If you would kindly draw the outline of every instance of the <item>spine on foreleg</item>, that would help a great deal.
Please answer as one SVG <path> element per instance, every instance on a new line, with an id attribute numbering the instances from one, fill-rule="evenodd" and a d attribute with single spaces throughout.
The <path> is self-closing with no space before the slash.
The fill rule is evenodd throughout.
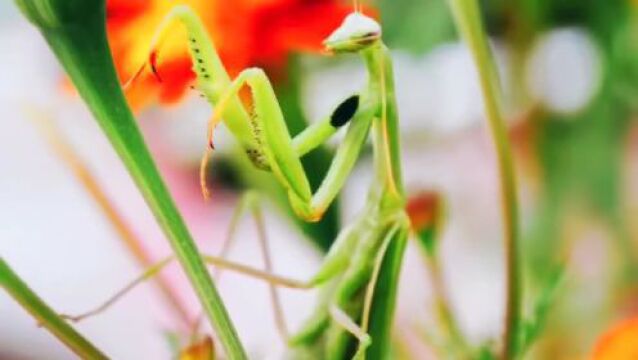
<path id="1" fill-rule="evenodd" d="M 252 148 L 247 148 L 246 152 L 249 158 L 254 165 L 261 170 L 270 171 L 271 168 L 268 162 L 267 156 L 265 154 L 263 150 L 264 149 L 263 130 L 257 118 L 259 116 L 255 109 L 254 100 L 249 114 L 250 129 L 251 128 L 254 140 L 258 147 Z"/>

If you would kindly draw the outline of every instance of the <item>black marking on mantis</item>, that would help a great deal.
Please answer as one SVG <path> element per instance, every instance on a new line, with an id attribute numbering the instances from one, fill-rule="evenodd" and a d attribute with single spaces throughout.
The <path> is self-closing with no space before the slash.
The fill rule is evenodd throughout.
<path id="1" fill-rule="evenodd" d="M 335 110 L 331 116 L 330 122 L 333 127 L 338 128 L 344 125 L 350 121 L 353 117 L 357 110 L 359 106 L 359 95 L 353 95 L 347 99 L 342 102 Z"/>

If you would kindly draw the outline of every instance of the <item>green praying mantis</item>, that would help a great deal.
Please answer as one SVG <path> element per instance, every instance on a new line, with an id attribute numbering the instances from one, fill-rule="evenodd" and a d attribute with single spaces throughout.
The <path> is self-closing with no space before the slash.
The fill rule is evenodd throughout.
<path id="1" fill-rule="evenodd" d="M 271 274 L 268 263 L 264 271 L 228 261 L 222 256 L 205 256 L 208 262 L 220 268 L 236 271 L 265 280 L 271 285 L 302 289 L 321 287 L 323 291 L 317 308 L 301 330 L 286 339 L 296 358 L 343 358 L 353 354 L 347 345 L 353 336 L 358 342 L 353 358 L 365 358 L 367 349 L 374 340 L 369 334 L 374 293 L 387 250 L 395 242 L 402 253 L 410 228 L 409 220 L 404 210 L 405 204 L 399 155 L 398 111 L 394 94 L 392 63 L 388 50 L 381 40 L 381 27 L 376 21 L 356 10 L 345 18 L 343 23 L 323 42 L 327 51 L 335 54 L 358 53 L 361 57 L 368 73 L 367 84 L 357 93 L 347 98 L 330 113 L 293 138 L 289 134 L 281 109 L 272 86 L 264 71 L 258 68 L 245 69 L 234 80 L 229 76 L 204 26 L 194 11 L 183 4 L 172 9 L 160 26 L 151 46 L 150 64 L 154 71 L 157 57 L 154 49 L 168 26 L 177 21 L 187 29 L 190 53 L 197 78 L 196 87 L 215 108 L 209 124 L 207 149 L 202 161 L 200 176 L 204 195 L 209 196 L 206 187 L 206 165 L 213 148 L 213 135 L 216 125 L 221 122 L 229 129 L 256 167 L 270 172 L 286 190 L 290 204 L 296 215 L 307 221 L 318 221 L 343 187 L 370 135 L 372 139 L 374 173 L 365 205 L 353 222 L 342 229 L 316 274 L 306 281 L 293 280 Z M 343 126 L 347 131 L 319 188 L 313 194 L 300 158 L 328 140 Z M 77 320 L 104 310 L 134 285 L 159 272 L 171 259 L 169 258 L 148 270 L 141 277 L 94 311 L 70 319 Z M 249 194 L 237 209 L 238 214 L 247 209 L 252 209 L 256 219 L 260 218 L 257 198 Z M 249 88 L 252 96 L 252 109 L 247 109 L 238 94 L 244 87 Z M 393 299 L 394 291 L 389 291 L 388 297 Z"/>

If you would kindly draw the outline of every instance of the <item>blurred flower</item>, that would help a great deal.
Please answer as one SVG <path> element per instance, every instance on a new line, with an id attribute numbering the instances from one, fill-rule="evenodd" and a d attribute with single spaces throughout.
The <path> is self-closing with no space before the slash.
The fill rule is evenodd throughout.
<path id="1" fill-rule="evenodd" d="M 597 360 L 631 360 L 638 359 L 638 317 L 634 317 L 626 320 L 616 325 L 609 330 L 601 337 L 596 345 L 592 359 Z"/>
<path id="2" fill-rule="evenodd" d="M 215 358 L 214 354 L 215 354 L 213 342 L 210 337 L 205 337 L 204 339 L 191 345 L 180 353 L 179 358 L 181 360 L 209 360 Z"/>
<path id="3" fill-rule="evenodd" d="M 250 66 L 261 66 L 275 71 L 285 66 L 287 54 L 292 51 L 316 52 L 322 50 L 322 40 L 339 25 L 344 16 L 353 9 L 349 6 L 335 0 L 242 0 L 234 1 L 200 0 L 177 1 L 161 0 L 107 0 L 107 25 L 110 44 L 120 79 L 124 82 L 131 78 L 148 59 L 149 45 L 155 29 L 176 4 L 181 3 L 189 5 L 197 12 L 208 29 L 222 59 L 231 76 Z M 158 71 L 162 76 L 161 84 L 151 73 L 140 74 L 133 87 L 128 89 L 127 96 L 132 106 L 138 109 L 156 100 L 165 103 L 176 102 L 182 97 L 195 76 L 191 69 L 191 62 L 187 50 L 183 26 L 173 24 L 166 39 L 162 44 L 158 62 Z"/>
<path id="4" fill-rule="evenodd" d="M 441 197 L 437 192 L 430 191 L 428 192 L 422 192 L 409 197 L 406 207 L 406 211 L 410 220 L 412 229 L 419 239 L 419 242 L 430 256 L 434 255 L 437 247 L 436 240 L 442 220 L 443 211 L 443 202 Z"/>
<path id="5" fill-rule="evenodd" d="M 417 232 L 434 225 L 439 214 L 440 210 L 440 199 L 437 193 L 433 192 L 423 192 L 410 197 L 406 206 L 406 210 L 411 222 L 413 230 L 417 231 Z"/>

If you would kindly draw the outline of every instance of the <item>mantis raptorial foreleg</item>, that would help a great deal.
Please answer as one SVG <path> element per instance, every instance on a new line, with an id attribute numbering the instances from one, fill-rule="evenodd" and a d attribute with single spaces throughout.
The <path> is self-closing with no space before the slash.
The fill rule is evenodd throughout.
<path id="1" fill-rule="evenodd" d="M 367 96 L 366 90 L 345 100 L 330 115 L 309 127 L 294 139 L 290 138 L 278 101 L 267 77 L 261 69 L 246 69 L 232 83 L 204 26 L 194 12 L 186 6 L 176 6 L 162 23 L 151 49 L 155 47 L 163 32 L 173 20 L 179 20 L 187 30 L 194 71 L 197 75 L 198 88 L 216 109 L 209 127 L 209 143 L 212 148 L 212 133 L 217 123 L 222 120 L 244 148 L 255 165 L 263 169 L 269 169 L 287 190 L 294 210 L 301 217 L 309 221 L 318 221 L 337 195 L 354 165 L 367 136 L 373 115 L 377 109 L 376 98 Z M 331 167 L 318 191 L 313 196 L 307 176 L 300 160 L 301 156 L 323 143 L 341 127 L 350 122 L 350 129 L 333 160 Z M 251 88 L 255 116 L 250 116 L 237 94 L 245 83 Z M 153 68 L 158 56 L 153 56 L 151 63 Z M 153 49 L 150 54 L 157 55 Z"/>
<path id="2" fill-rule="evenodd" d="M 317 220 L 333 200 L 345 182 L 358 157 L 369 130 L 374 109 L 367 104 L 355 105 L 361 107 L 356 113 L 343 142 L 340 146 L 334 158 L 326 176 L 315 194 L 311 194 L 307 178 L 298 156 L 295 151 L 280 108 L 271 84 L 263 70 L 256 68 L 252 68 L 242 71 L 221 96 L 213 117 L 213 121 L 224 112 L 228 99 L 235 97 L 241 88 L 246 85 L 251 89 L 253 97 L 255 113 L 253 125 L 256 132 L 257 142 L 260 144 L 273 173 L 285 187 L 289 190 L 291 203 L 297 213 L 310 220 Z"/>

